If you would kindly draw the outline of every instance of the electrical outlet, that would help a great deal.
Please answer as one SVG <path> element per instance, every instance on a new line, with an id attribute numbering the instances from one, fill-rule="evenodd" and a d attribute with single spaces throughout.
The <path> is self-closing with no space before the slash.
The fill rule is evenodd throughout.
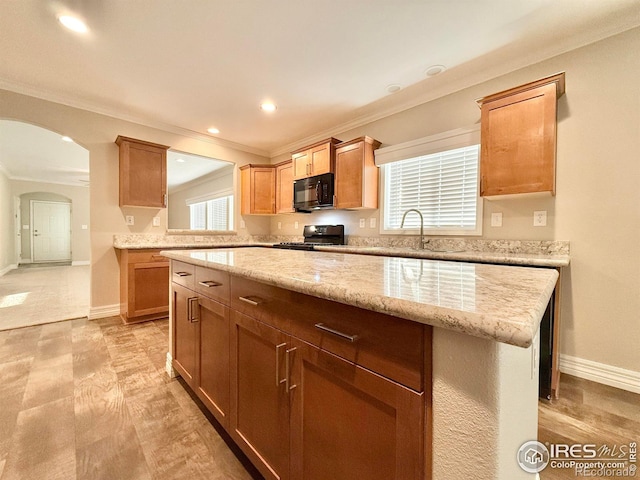
<path id="1" fill-rule="evenodd" d="M 300 222 L 296 221 L 294 223 L 294 229 L 296 229 L 296 231 L 299 227 L 299 223 Z"/>
<path id="2" fill-rule="evenodd" d="M 241 229 L 245 229 L 246 228 L 246 224 L 244 220 L 242 218 L 240 221 L 240 227 Z"/>
<path id="3" fill-rule="evenodd" d="M 361 218 L 359 221 L 359 227 L 361 228 L 365 228 L 366 222 L 366 220 Z"/>
<path id="4" fill-rule="evenodd" d="M 134 216 L 130 215 L 127 215 L 125 218 L 125 223 L 130 226 L 134 225 Z"/>
<path id="5" fill-rule="evenodd" d="M 81 227 L 82 230 L 86 230 L 88 229 L 88 225 L 84 224 L 82 224 Z"/>
<path id="6" fill-rule="evenodd" d="M 547 225 L 547 211 L 534 211 L 533 214 L 533 226 L 537 226 L 541 227 Z"/>
<path id="7" fill-rule="evenodd" d="M 153 216 L 152 225 L 155 227 L 159 227 L 160 225 L 160 217 L 156 217 L 158 216 L 154 217 Z"/>
<path id="8" fill-rule="evenodd" d="M 494 227 L 502 227 L 502 213 L 500 212 L 496 212 L 491 214 L 491 226 Z"/>
<path id="9" fill-rule="evenodd" d="M 278 230 L 281 230 L 282 226 L 282 222 L 277 222 L 277 226 Z"/>
<path id="10" fill-rule="evenodd" d="M 371 218 L 370 219 L 370 228 L 375 228 L 376 226 L 376 219 L 377 218 L 373 217 Z"/>

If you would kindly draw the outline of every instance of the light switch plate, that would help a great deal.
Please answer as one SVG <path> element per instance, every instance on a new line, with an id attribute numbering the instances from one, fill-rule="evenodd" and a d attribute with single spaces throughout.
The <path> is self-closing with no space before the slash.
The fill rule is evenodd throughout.
<path id="1" fill-rule="evenodd" d="M 491 214 L 491 226 L 494 227 L 502 227 L 502 212 L 496 212 Z"/>
<path id="2" fill-rule="evenodd" d="M 370 228 L 375 228 L 376 226 L 376 219 L 377 218 L 373 217 L 371 218 L 370 219 Z"/>
<path id="3" fill-rule="evenodd" d="M 277 227 L 279 231 L 282 227 L 282 222 L 277 222 Z"/>
<path id="4" fill-rule="evenodd" d="M 153 217 L 152 224 L 155 227 L 159 227 L 160 225 L 160 217 Z"/>
<path id="5" fill-rule="evenodd" d="M 534 211 L 533 214 L 533 226 L 537 226 L 539 227 L 546 226 L 547 224 L 547 211 Z"/>
<path id="6" fill-rule="evenodd" d="M 240 228 L 242 229 L 246 228 L 246 225 L 244 220 L 242 218 L 240 221 Z"/>
<path id="7" fill-rule="evenodd" d="M 127 215 L 125 218 L 126 225 L 133 226 L 135 222 L 134 220 L 134 216 L 130 215 Z"/>
<path id="8" fill-rule="evenodd" d="M 299 223 L 300 222 L 296 221 L 294 223 L 294 228 L 297 230 L 299 227 Z"/>
<path id="9" fill-rule="evenodd" d="M 361 228 L 365 228 L 366 222 L 366 220 L 361 218 L 359 221 L 359 227 Z"/>
<path id="10" fill-rule="evenodd" d="M 88 225 L 84 224 L 82 224 L 81 227 L 82 230 L 86 230 L 88 229 Z"/>

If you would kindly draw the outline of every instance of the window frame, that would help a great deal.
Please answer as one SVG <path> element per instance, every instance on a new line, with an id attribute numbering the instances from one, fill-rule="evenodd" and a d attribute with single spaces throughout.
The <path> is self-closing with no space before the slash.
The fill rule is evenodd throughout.
<path id="1" fill-rule="evenodd" d="M 375 164 L 380 167 L 380 208 L 379 231 L 380 235 L 420 235 L 420 229 L 399 229 L 385 228 L 386 184 L 386 174 L 384 166 L 399 161 L 475 145 L 480 145 L 480 125 L 453 130 L 380 149 L 375 151 Z M 480 195 L 480 150 L 478 156 L 478 168 L 475 229 L 447 228 L 434 228 L 425 226 L 424 234 L 430 236 L 481 236 L 483 229 L 483 199 Z"/>

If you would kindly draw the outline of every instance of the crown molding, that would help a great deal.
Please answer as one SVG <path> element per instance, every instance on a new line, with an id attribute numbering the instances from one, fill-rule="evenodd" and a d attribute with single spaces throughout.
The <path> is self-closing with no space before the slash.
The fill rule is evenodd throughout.
<path id="1" fill-rule="evenodd" d="M 270 152 L 260 149 L 231 141 L 213 137 L 188 129 L 159 121 L 149 117 L 125 114 L 116 110 L 81 99 L 74 98 L 20 82 L 14 82 L 0 78 L 0 89 L 2 89 L 52 102 L 102 115 L 175 134 L 201 141 L 269 158 Z"/>
<path id="2" fill-rule="evenodd" d="M 89 183 L 85 184 L 81 184 L 68 182 L 56 181 L 46 180 L 28 177 L 21 177 L 9 176 L 9 179 L 13 181 L 23 181 L 44 184 L 50 184 L 70 186 L 74 187 L 83 188 L 89 188 Z"/>

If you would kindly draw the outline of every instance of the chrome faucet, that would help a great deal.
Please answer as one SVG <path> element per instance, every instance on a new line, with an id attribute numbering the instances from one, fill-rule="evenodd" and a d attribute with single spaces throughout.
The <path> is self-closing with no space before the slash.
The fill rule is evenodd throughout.
<path id="1" fill-rule="evenodd" d="M 416 212 L 420 217 L 420 247 L 418 248 L 424 249 L 424 222 L 422 213 L 419 210 L 415 209 L 408 209 L 403 215 L 401 222 L 400 228 L 403 228 L 405 220 L 406 217 L 408 213 L 412 212 Z"/>

